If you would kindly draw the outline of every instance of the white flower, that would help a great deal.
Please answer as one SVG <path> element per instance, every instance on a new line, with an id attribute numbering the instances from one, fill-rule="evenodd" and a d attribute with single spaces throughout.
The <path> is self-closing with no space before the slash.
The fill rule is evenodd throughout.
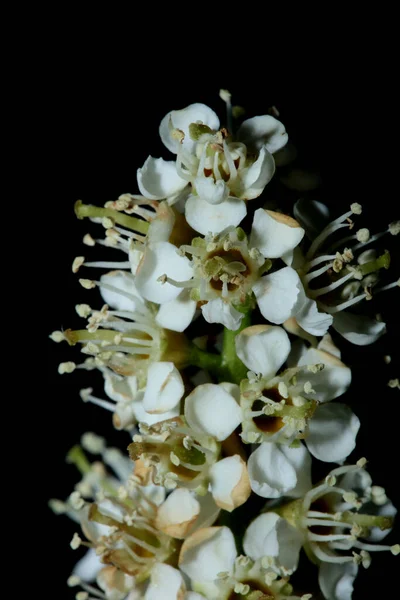
<path id="1" fill-rule="evenodd" d="M 181 549 L 179 560 L 180 569 L 189 577 L 193 589 L 203 594 L 209 600 L 229 600 L 234 594 L 252 597 L 252 592 L 255 598 L 264 596 L 272 597 L 276 600 L 299 600 L 298 596 L 293 596 L 293 589 L 287 578 L 283 579 L 279 578 L 278 570 L 271 560 L 264 561 L 265 554 L 262 555 L 263 560 L 252 561 L 248 556 L 238 556 L 233 535 L 228 526 L 201 529 L 186 539 Z"/>
<path id="2" fill-rule="evenodd" d="M 290 355 L 290 341 L 285 331 L 280 327 L 260 325 L 244 329 L 235 339 L 237 355 L 248 368 L 260 376 L 254 380 L 246 380 L 242 381 L 241 402 L 244 418 L 242 424 L 242 439 L 249 443 L 265 441 L 269 442 L 290 443 L 302 432 L 306 432 L 304 441 L 312 454 L 320 460 L 331 462 L 342 462 L 355 447 L 355 439 L 360 426 L 359 418 L 345 405 L 337 403 L 323 404 L 342 395 L 351 383 L 351 370 L 339 360 L 340 354 L 327 335 L 316 348 L 295 347 L 297 357 Z M 291 362 L 291 367 L 280 374 L 275 375 L 288 358 Z"/>
<path id="3" fill-rule="evenodd" d="M 298 556 L 302 545 L 306 545 L 308 554 L 321 564 L 320 583 L 328 598 L 344 600 L 351 589 L 351 584 L 356 574 L 355 569 L 343 570 L 341 576 L 336 567 L 354 563 L 368 567 L 371 561 L 369 552 L 374 551 L 388 550 L 397 555 L 400 551 L 400 545 L 386 546 L 370 543 L 378 532 L 379 539 L 388 533 L 392 526 L 395 509 L 387 499 L 382 488 L 371 486 L 371 477 L 361 468 L 365 463 L 365 458 L 359 464 L 335 468 L 326 478 L 323 483 L 312 488 L 301 498 L 291 502 L 256 518 L 249 527 L 245 537 L 244 548 L 249 555 L 264 552 L 279 556 L 279 564 L 285 569 L 291 570 L 296 567 Z M 260 526 L 262 520 L 266 521 L 264 527 Z"/>
<path id="4" fill-rule="evenodd" d="M 292 219 L 279 213 L 259 209 L 255 215 L 249 243 L 242 229 L 229 229 L 222 234 L 193 239 L 191 245 L 182 245 L 179 252 L 170 242 L 148 244 L 137 272 L 136 286 L 146 299 L 161 304 L 160 314 L 166 303 L 186 292 L 179 306 L 173 306 L 170 311 L 183 310 L 183 320 L 185 327 L 194 315 L 196 301 L 201 301 L 203 316 L 210 323 L 220 323 L 233 331 L 239 328 L 243 315 L 238 308 L 249 300 L 253 291 L 262 314 L 271 321 L 282 323 L 291 315 L 299 294 L 299 277 L 293 269 L 287 267 L 263 278 L 261 274 L 271 267 L 270 258 L 281 257 L 290 263 L 293 250 L 304 235 L 304 230 Z M 191 256 L 190 262 L 184 254 Z"/>
<path id="5" fill-rule="evenodd" d="M 329 211 L 324 205 L 316 201 L 310 202 L 301 199 L 295 204 L 294 213 L 299 222 L 303 225 L 312 241 L 308 251 L 304 257 L 298 252 L 296 268 L 301 279 L 298 305 L 292 313 L 303 330 L 313 335 L 323 335 L 330 325 L 350 342 L 359 345 L 371 344 L 387 331 L 385 324 L 363 316 L 345 312 L 350 307 L 365 299 L 371 299 L 372 295 L 397 286 L 395 281 L 378 289 L 379 270 L 389 268 L 390 256 L 386 250 L 380 257 L 373 249 L 365 250 L 366 246 L 386 233 L 397 235 L 399 230 L 391 224 L 386 231 L 370 236 L 369 231 L 364 228 L 343 239 L 327 245 L 327 239 L 341 228 L 350 229 L 354 226 L 352 216 L 361 214 L 361 206 L 356 203 L 351 205 L 350 210 L 329 223 Z M 323 286 L 317 286 L 321 277 L 325 278 Z"/>
<path id="6" fill-rule="evenodd" d="M 272 153 L 283 147 L 287 141 L 287 135 L 283 125 L 272 116 L 261 116 L 245 121 L 238 130 L 238 141 L 234 141 L 226 129 L 219 130 L 219 119 L 211 109 L 202 104 L 192 104 L 184 109 L 168 113 L 161 122 L 160 136 L 167 148 L 177 155 L 176 166 L 170 161 L 149 157 L 142 168 L 138 170 L 138 183 L 141 193 L 146 197 L 152 199 L 167 198 L 169 203 L 174 203 L 190 184 L 192 192 L 185 204 L 186 220 L 194 230 L 205 235 L 210 232 L 218 233 L 230 226 L 237 227 L 246 214 L 246 201 L 255 198 L 260 195 L 274 174 L 275 165 Z"/>

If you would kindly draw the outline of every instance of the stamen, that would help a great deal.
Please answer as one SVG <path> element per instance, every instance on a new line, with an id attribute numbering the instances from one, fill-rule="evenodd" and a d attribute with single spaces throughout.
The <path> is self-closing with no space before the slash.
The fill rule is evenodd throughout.
<path id="1" fill-rule="evenodd" d="M 310 546 L 313 552 L 321 561 L 325 562 L 343 564 L 347 562 L 353 562 L 353 557 L 345 556 L 333 556 L 327 553 L 315 542 L 311 542 Z"/>
<path id="2" fill-rule="evenodd" d="M 307 272 L 312 268 L 316 266 L 322 262 L 334 260 L 337 256 L 334 254 L 327 254 L 329 255 L 325 255 L 319 256 L 307 263 L 304 267 L 305 271 Z"/>
<path id="3" fill-rule="evenodd" d="M 351 272 L 346 275 L 335 282 L 327 286 L 314 290 L 309 290 L 308 293 L 309 297 L 314 298 L 326 294 L 343 285 L 347 281 L 352 278 L 354 278 L 354 272 Z"/>
<path id="4" fill-rule="evenodd" d="M 307 283 L 308 283 L 315 278 L 321 275 L 333 267 L 333 263 L 331 262 L 317 270 L 307 274 L 304 279 L 305 279 Z M 333 258 L 337 258 L 334 255 Z"/>
<path id="5" fill-rule="evenodd" d="M 115 407 L 116 401 L 109 401 L 95 397 L 90 392 L 89 394 L 87 388 L 80 391 L 81 398 L 85 403 L 90 402 L 102 408 L 111 412 L 115 412 Z M 112 403 L 115 402 L 115 404 Z"/>
<path id="6" fill-rule="evenodd" d="M 319 301 L 319 305 L 321 309 L 329 314 L 334 314 L 341 311 L 346 309 L 351 306 L 359 302 L 367 297 L 367 293 L 363 293 L 347 301 L 342 303 L 335 306 L 329 306 Z M 376 290 L 375 293 L 376 295 Z"/>
<path id="7" fill-rule="evenodd" d="M 233 133 L 232 111 L 231 97 L 231 93 L 228 90 L 222 89 L 219 92 L 220 98 L 224 101 L 226 105 L 227 127 L 228 131 L 232 133 Z"/>
<path id="8" fill-rule="evenodd" d="M 330 235 L 334 232 L 341 228 L 350 226 L 348 223 L 344 224 L 343 221 L 349 218 L 354 212 L 350 210 L 327 225 L 319 235 L 315 239 L 311 245 L 309 251 L 307 252 L 306 259 L 311 259 L 314 255 L 317 250 Z"/>
<path id="9" fill-rule="evenodd" d="M 179 288 L 193 288 L 198 286 L 198 280 L 193 279 L 184 281 L 177 281 L 169 277 L 165 274 L 164 274 L 159 277 L 158 276 L 157 282 L 158 281 L 163 284 L 167 282 L 172 285 Z"/>
<path id="10" fill-rule="evenodd" d="M 84 261 L 83 266 L 90 267 L 110 269 L 130 269 L 131 265 L 129 261 L 114 261 L 116 262 L 108 261 L 95 261 L 93 262 L 85 262 Z"/>

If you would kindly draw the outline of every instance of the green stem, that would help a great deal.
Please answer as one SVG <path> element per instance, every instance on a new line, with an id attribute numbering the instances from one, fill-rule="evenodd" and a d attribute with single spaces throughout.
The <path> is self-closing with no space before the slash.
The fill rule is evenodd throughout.
<path id="1" fill-rule="evenodd" d="M 230 380 L 235 383 L 240 384 L 241 380 L 246 378 L 248 370 L 247 368 L 238 357 L 236 353 L 235 338 L 240 332 L 251 324 L 251 310 L 247 310 L 244 314 L 241 324 L 238 330 L 234 331 L 224 328 L 222 356 L 222 362 L 221 366 L 228 378 Z"/>
<path id="2" fill-rule="evenodd" d="M 206 370 L 215 375 L 219 378 L 221 374 L 221 367 L 222 359 L 221 355 L 207 352 L 200 349 L 192 343 L 188 360 L 189 364 L 200 368 Z"/>
<path id="3" fill-rule="evenodd" d="M 121 212 L 112 209 L 99 207 L 92 205 L 85 205 L 79 199 L 75 204 L 74 208 L 76 216 L 80 219 L 87 218 L 100 218 L 107 217 L 111 219 L 115 222 L 129 229 L 146 235 L 150 224 L 141 219 L 127 215 Z"/>

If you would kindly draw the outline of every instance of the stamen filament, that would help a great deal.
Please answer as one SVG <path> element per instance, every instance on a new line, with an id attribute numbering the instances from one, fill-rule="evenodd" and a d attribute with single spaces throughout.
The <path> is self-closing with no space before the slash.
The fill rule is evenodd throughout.
<path id="1" fill-rule="evenodd" d="M 331 261 L 329 264 L 324 266 L 317 270 L 307 274 L 305 277 L 306 282 L 308 283 L 315 278 L 321 275 L 327 271 L 331 268 L 332 268 L 333 264 Z"/>
<path id="2" fill-rule="evenodd" d="M 308 293 L 309 297 L 315 298 L 321 295 L 324 295 L 343 285 L 345 282 L 354 277 L 353 271 L 346 275 L 335 282 L 327 286 L 314 290 L 309 290 Z"/>
<path id="3" fill-rule="evenodd" d="M 92 262 L 87 262 L 83 263 L 83 266 L 90 267 L 112 269 L 130 269 L 131 267 L 130 262 L 128 261 L 118 261 L 114 262 L 110 261 L 94 261 Z"/>

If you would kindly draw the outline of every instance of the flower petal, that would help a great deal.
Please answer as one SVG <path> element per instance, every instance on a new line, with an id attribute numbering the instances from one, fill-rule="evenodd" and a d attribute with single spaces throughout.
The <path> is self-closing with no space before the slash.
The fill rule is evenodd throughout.
<path id="1" fill-rule="evenodd" d="M 290 267 L 285 267 L 269 275 L 262 277 L 253 287 L 253 291 L 256 297 L 259 308 L 262 314 L 265 318 L 273 323 L 280 324 L 290 318 L 295 307 L 301 284 L 300 279 L 296 271 Z"/>
<path id="2" fill-rule="evenodd" d="M 253 223 L 250 238 L 250 247 L 256 247 L 266 258 L 279 258 L 286 255 L 298 245 L 304 236 L 304 229 L 292 218 L 284 214 L 259 208 L 254 214 Z"/>
<path id="3" fill-rule="evenodd" d="M 195 185 L 196 191 L 199 197 L 207 201 L 208 203 L 213 205 L 218 204 L 228 199 L 229 193 L 229 188 L 222 179 L 215 182 L 212 177 L 204 177 L 197 177 L 195 180 Z"/>
<path id="4" fill-rule="evenodd" d="M 242 420 L 242 411 L 235 399 L 220 386 L 216 384 L 203 384 L 198 386 L 186 397 L 184 413 L 189 426 L 198 432 L 205 433 L 214 437 L 219 441 L 225 440 L 238 426 Z"/>
<path id="5" fill-rule="evenodd" d="M 320 566 L 318 579 L 320 587 L 326 600 L 352 600 L 353 584 L 358 572 L 358 566 L 353 563 L 336 564 L 334 563 L 323 562 Z"/>
<path id="6" fill-rule="evenodd" d="M 191 580 L 200 582 L 216 580 L 219 572 L 231 572 L 237 555 L 234 537 L 231 531 L 228 527 L 214 527 L 204 528 L 197 531 L 184 541 L 180 552 L 179 561 L 180 568 Z"/>
<path id="7" fill-rule="evenodd" d="M 138 395 L 135 402 L 134 401 L 131 405 L 137 422 L 142 422 L 150 426 L 156 423 L 178 416 L 180 413 L 180 407 L 179 403 L 171 410 L 167 412 L 159 414 L 146 412 L 143 402 L 144 392 L 142 391 Z"/>
<path id="8" fill-rule="evenodd" d="M 184 539 L 188 532 L 200 513 L 200 504 L 190 491 L 184 488 L 177 488 L 172 492 L 158 509 L 155 524 L 156 528 L 170 536 L 177 539 Z"/>
<path id="9" fill-rule="evenodd" d="M 374 342 L 386 332 L 386 323 L 371 319 L 366 316 L 348 313 L 349 312 L 339 312 L 333 316 L 333 328 L 347 340 L 352 343 L 361 346 L 370 344 Z"/>
<path id="10" fill-rule="evenodd" d="M 147 413 L 164 413 L 173 409 L 178 405 L 184 393 L 184 386 L 182 378 L 179 371 L 175 366 L 173 362 L 156 362 L 151 364 L 148 370 L 146 387 L 143 400 L 143 406 Z"/>
<path id="11" fill-rule="evenodd" d="M 175 195 L 184 189 L 187 185 L 187 181 L 183 179 L 178 175 L 175 162 L 149 156 L 142 167 L 137 170 L 137 181 L 140 192 L 143 196 L 152 200 L 160 200 Z"/>
<path id="12" fill-rule="evenodd" d="M 256 161 L 249 167 L 241 171 L 241 187 L 242 191 L 240 197 L 246 200 L 250 200 L 259 196 L 272 178 L 275 172 L 275 163 L 271 153 L 263 146 Z"/>
<path id="13" fill-rule="evenodd" d="M 244 315 L 233 307 L 229 302 L 225 302 L 222 298 L 217 298 L 209 301 L 201 307 L 204 319 L 209 323 L 219 323 L 231 330 L 235 331 L 239 328 Z"/>
<path id="14" fill-rule="evenodd" d="M 297 383 L 301 388 L 308 381 L 312 382 L 312 387 L 315 392 L 310 392 L 309 396 L 321 402 L 326 402 L 335 399 L 344 393 L 348 388 L 351 382 L 351 370 L 335 356 L 319 349 L 311 348 L 302 355 L 297 366 L 324 364 L 324 368 L 316 373 L 312 373 L 302 372 L 297 374 Z"/>
<path id="15" fill-rule="evenodd" d="M 256 116 L 246 120 L 242 123 L 237 132 L 237 139 L 256 149 L 260 149 L 265 145 L 269 152 L 273 153 L 278 151 L 285 146 L 288 140 L 288 135 L 283 124 L 271 115 L 265 115 L 261 116 Z"/>
<path id="16" fill-rule="evenodd" d="M 305 441 L 308 448 L 312 455 L 318 459 L 325 462 L 335 462 L 340 463 L 345 460 L 350 453 L 354 450 L 356 443 L 356 437 L 360 426 L 360 422 L 358 418 L 347 405 L 339 403 L 328 403 L 317 407 L 313 416 L 310 420 L 308 434 Z"/>
<path id="17" fill-rule="evenodd" d="M 302 445 L 294 448 L 270 442 L 264 442 L 252 453 L 248 461 L 248 469 L 252 490 L 258 495 L 267 498 L 277 498 L 285 495 L 300 496 L 311 488 L 311 458 L 306 448 Z"/>
<path id="18" fill-rule="evenodd" d="M 253 560 L 261 559 L 265 556 L 275 557 L 279 566 L 292 571 L 297 568 L 299 554 L 303 541 L 303 537 L 300 532 L 275 513 L 271 512 L 267 512 L 260 515 L 251 523 L 244 534 L 243 545 L 246 555 Z"/>
<path id="19" fill-rule="evenodd" d="M 182 576 L 178 570 L 164 563 L 156 563 L 152 566 L 151 573 L 150 584 L 148 587 L 144 596 L 144 600 L 160 600 L 161 598 L 164 600 L 183 600 L 186 588 Z"/>
<path id="20" fill-rule="evenodd" d="M 246 215 L 247 210 L 245 202 L 236 198 L 229 198 L 220 204 L 213 205 L 202 198 L 198 196 L 190 195 L 185 206 L 185 213 L 186 219 L 190 226 L 196 231 L 204 235 L 210 232 L 216 234 L 231 226 L 237 227 Z"/>
<path id="21" fill-rule="evenodd" d="M 119 270 L 115 270 L 101 276 L 100 282 L 109 286 L 112 286 L 116 290 L 107 289 L 104 287 L 100 287 L 100 293 L 105 303 L 116 310 L 127 311 L 134 311 L 143 306 L 143 301 L 135 285 L 135 277 L 130 273 Z M 130 296 L 129 298 L 125 295 L 118 293 L 118 290 Z"/>
<path id="22" fill-rule="evenodd" d="M 190 299 L 190 291 L 185 289 L 184 289 L 176 298 L 161 305 L 157 314 L 156 319 L 157 324 L 163 328 L 175 331 L 182 332 L 187 328 L 192 321 L 196 310 L 196 301 Z"/>
<path id="23" fill-rule="evenodd" d="M 80 560 L 76 564 L 73 570 L 73 574 L 77 576 L 81 579 L 86 582 L 90 582 L 95 580 L 98 573 L 104 565 L 101 561 L 99 556 L 96 553 L 94 549 L 90 548 Z"/>
<path id="24" fill-rule="evenodd" d="M 206 105 L 199 103 L 194 103 L 183 109 L 171 111 L 162 119 L 159 130 L 159 133 L 163 143 L 169 150 L 175 154 L 178 152 L 180 142 L 175 138 L 171 134 L 174 129 L 178 129 L 184 133 L 183 145 L 186 150 L 192 151 L 196 143 L 189 137 L 189 124 L 199 122 L 209 126 L 212 130 L 218 130 L 219 126 L 219 119 L 215 112 Z"/>
<path id="25" fill-rule="evenodd" d="M 326 333 L 333 322 L 333 316 L 319 311 L 315 300 L 308 298 L 305 293 L 303 288 L 300 288 L 300 292 L 298 298 L 294 311 L 297 322 L 305 331 L 315 336 L 322 336 Z"/>
<path id="26" fill-rule="evenodd" d="M 288 336 L 284 330 L 280 327 L 265 325 L 255 325 L 245 329 L 236 336 L 235 342 L 237 355 L 247 368 L 255 373 L 259 373 L 268 378 L 276 374 L 288 357 L 290 350 L 290 341 Z"/>
<path id="27" fill-rule="evenodd" d="M 191 264 L 187 257 L 178 255 L 176 246 L 168 242 L 160 242 L 148 245 L 138 269 L 135 282 L 138 290 L 143 297 L 150 301 L 161 304 L 174 299 L 181 293 L 182 289 L 167 282 L 163 283 L 157 280 L 160 276 L 166 275 L 177 281 L 184 281 L 192 277 L 193 271 Z"/>
<path id="28" fill-rule="evenodd" d="M 225 458 L 219 461 L 212 466 L 209 472 L 211 491 L 215 501 L 218 506 L 230 512 L 247 501 L 251 493 L 250 481 L 247 470 L 246 464 L 239 455 L 233 455 Z"/>

